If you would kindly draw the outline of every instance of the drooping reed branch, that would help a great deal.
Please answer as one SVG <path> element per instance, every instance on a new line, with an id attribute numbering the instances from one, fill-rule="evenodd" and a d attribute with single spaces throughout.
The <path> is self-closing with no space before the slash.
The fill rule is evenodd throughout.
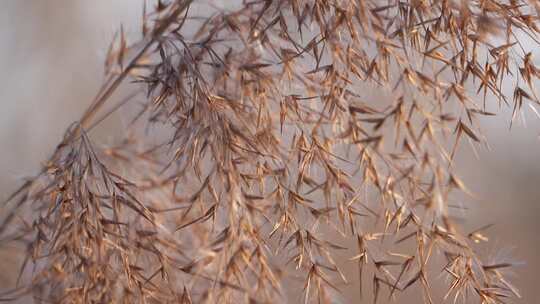
<path id="1" fill-rule="evenodd" d="M 419 286 L 427 303 L 434 303 L 432 285 L 441 272 L 447 279 L 447 298 L 463 301 L 475 299 L 483 303 L 502 303 L 508 296 L 520 296 L 503 275 L 508 263 L 488 263 L 476 254 L 474 243 L 486 239 L 477 231 L 468 234 L 454 224 L 455 195 L 468 192 L 452 169 L 458 144 L 465 139 L 476 145 L 483 142 L 477 120 L 503 106 L 512 106 L 516 114 L 526 102 L 533 107 L 539 104 L 533 85 L 540 73 L 519 41 L 521 36 L 537 42 L 538 7 L 536 1 L 441 1 L 315 0 L 245 1 L 226 11 L 201 2 L 178 0 L 159 4 L 143 21 L 143 40 L 128 47 L 123 34 L 112 46 L 107 61 L 108 80 L 80 121 L 70 128 L 42 172 L 25 183 L 6 203 L 0 229 L 2 244 L 15 242 L 27 246 L 27 256 L 21 269 L 19 287 L 3 294 L 5 298 L 22 298 L 71 303 L 106 302 L 145 303 L 268 303 L 294 294 L 295 278 L 300 277 L 304 302 L 331 302 L 343 284 L 370 285 L 375 303 L 386 288 L 391 299 L 400 291 Z M 148 91 L 126 132 L 125 140 L 112 147 L 96 148 L 87 130 L 111 114 L 103 109 L 118 87 L 129 78 Z M 359 277 L 351 278 L 342 267 L 357 266 Z M 349 261 L 339 261 L 340 251 L 350 255 Z M 195 6 L 207 14 L 194 16 Z M 513 91 L 513 100 L 507 99 L 507 90 Z"/>

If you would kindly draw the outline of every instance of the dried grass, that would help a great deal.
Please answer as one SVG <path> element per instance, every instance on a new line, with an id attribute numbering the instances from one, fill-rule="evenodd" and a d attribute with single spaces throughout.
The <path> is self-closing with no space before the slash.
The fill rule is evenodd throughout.
<path id="1" fill-rule="evenodd" d="M 375 302 L 394 297 L 398 292 L 418 286 L 426 303 L 439 303 L 432 295 L 432 283 L 441 275 L 447 279 L 447 300 L 459 302 L 504 303 L 506 298 L 520 295 L 503 275 L 511 263 L 486 264 L 477 254 L 476 244 L 487 240 L 482 231 L 465 232 L 455 225 L 453 195 L 469 192 L 451 169 L 458 144 L 466 139 L 475 146 L 485 142 L 478 127 L 477 117 L 495 115 L 488 110 L 510 105 L 516 115 L 525 103 L 535 108 L 539 103 L 533 84 L 540 73 L 518 38 L 537 39 L 539 6 L 536 1 L 311 0 L 247 1 L 228 11 L 192 1 L 181 0 L 159 3 L 152 12 L 144 14 L 143 39 L 129 46 L 122 30 L 112 44 L 106 64 L 106 81 L 92 105 L 70 129 L 40 173 L 28 181 L 6 201 L 0 225 L 1 246 L 22 245 L 27 251 L 16 288 L 2 293 L 0 299 L 32 299 L 36 302 L 91 303 L 273 303 L 287 298 L 286 281 L 300 277 L 304 302 L 332 303 L 343 284 L 357 284 L 360 292 Z M 125 132 L 125 140 L 115 146 L 97 148 L 88 132 L 133 97 L 114 103 L 113 93 L 128 79 L 146 87 L 145 100 Z M 358 267 L 359 279 L 346 277 L 342 267 Z M 192 6 L 198 6 L 208 14 L 195 17 Z M 348 261 L 336 260 L 340 252 L 352 253 Z M 351 248 L 342 244 L 353 238 L 357 244 Z M 504 93 L 511 87 L 513 100 Z"/>

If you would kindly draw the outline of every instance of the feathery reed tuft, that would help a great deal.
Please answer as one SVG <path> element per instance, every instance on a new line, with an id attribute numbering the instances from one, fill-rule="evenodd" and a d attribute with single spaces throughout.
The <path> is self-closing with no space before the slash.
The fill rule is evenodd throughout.
<path id="1" fill-rule="evenodd" d="M 503 106 L 513 107 L 513 119 L 525 104 L 537 108 L 539 101 L 533 84 L 540 74 L 521 42 L 524 37 L 538 44 L 538 2 L 522 0 L 437 1 L 319 0 L 242 1 L 225 10 L 201 1 L 161 1 L 143 17 L 142 39 L 129 45 L 122 29 L 111 46 L 105 66 L 106 80 L 97 97 L 78 122 L 71 127 L 39 174 L 25 182 L 6 202 L 0 224 L 1 245 L 18 244 L 27 249 L 16 288 L 0 294 L 0 300 L 20 299 L 59 303 L 273 303 L 297 296 L 305 303 L 335 303 L 343 286 L 354 284 L 366 301 L 381 302 L 394 298 L 402 291 L 417 287 L 426 303 L 440 303 L 442 298 L 457 302 L 501 303 L 520 294 L 504 276 L 511 262 L 489 263 L 477 254 L 477 244 L 487 240 L 483 228 L 469 233 L 453 223 L 460 206 L 455 205 L 455 196 L 469 192 L 453 171 L 453 159 L 462 140 L 478 146 L 484 142 L 477 120 Z M 114 102 L 113 94 L 127 80 L 145 88 L 144 103 L 136 104 L 124 140 L 106 148 L 96 145 L 89 134 L 93 128 L 133 97 Z M 435 295 L 433 284 L 446 283 L 446 295 Z"/>

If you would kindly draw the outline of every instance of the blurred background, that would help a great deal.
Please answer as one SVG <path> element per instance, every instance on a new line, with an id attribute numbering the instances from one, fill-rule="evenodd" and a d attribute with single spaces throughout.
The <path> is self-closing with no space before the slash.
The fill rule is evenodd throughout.
<path id="1" fill-rule="evenodd" d="M 0 200 L 4 199 L 22 182 L 23 178 L 37 172 L 42 161 L 46 159 L 60 140 L 66 128 L 80 116 L 95 94 L 103 79 L 103 64 L 108 45 L 122 23 L 129 37 L 139 38 L 142 0 L 114 0 L 75 1 L 59 0 L 38 1 L 2 0 L 0 7 Z M 496 224 L 485 232 L 490 237 L 484 253 L 488 256 L 495 254 L 524 263 L 514 269 L 513 281 L 524 297 L 511 303 L 536 303 L 538 295 L 537 286 L 540 273 L 540 182 L 540 119 L 525 107 L 522 121 L 518 121 L 509 130 L 511 111 L 504 110 L 499 116 L 484 119 L 482 126 L 490 146 L 477 149 L 477 157 L 469 145 L 463 144 L 457 162 L 457 171 L 477 198 L 462 202 L 469 209 L 463 224 L 468 229 L 472 230 L 488 224 Z M 7 252 L 0 252 L 0 286 L 5 287 L 13 282 L 17 274 L 9 271 L 18 259 Z M 422 298 L 421 294 L 406 296 L 410 303 L 419 303 Z M 104 132 L 104 140 L 114 135 Z M 404 298 L 398 298 L 398 303 L 404 303 Z M 378 303 L 385 303 L 383 298 Z"/>

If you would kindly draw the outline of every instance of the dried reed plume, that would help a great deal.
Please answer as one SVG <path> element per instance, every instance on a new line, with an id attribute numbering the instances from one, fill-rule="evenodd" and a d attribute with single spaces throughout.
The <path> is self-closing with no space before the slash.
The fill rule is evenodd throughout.
<path id="1" fill-rule="evenodd" d="M 16 287 L 0 294 L 0 300 L 21 300 L 61 303 L 273 303 L 286 301 L 298 288 L 302 294 L 292 298 L 294 302 L 335 303 L 343 286 L 354 284 L 366 302 L 383 302 L 397 297 L 400 291 L 418 289 L 418 301 L 472 303 L 501 303 L 520 294 L 503 276 L 511 263 L 483 260 L 476 244 L 485 241 L 482 229 L 470 233 L 454 225 L 456 215 L 465 208 L 455 204 L 457 196 L 468 191 L 452 171 L 457 146 L 464 140 L 478 146 L 484 142 L 477 119 L 505 106 L 512 107 L 515 116 L 524 105 L 535 108 L 539 103 L 533 84 L 540 72 L 521 44 L 525 39 L 537 44 L 540 6 L 536 0 L 274 0 L 246 0 L 223 10 L 203 1 L 176 0 L 158 3 L 143 19 L 142 40 L 128 45 L 122 29 L 111 46 L 105 67 L 107 79 L 91 106 L 70 129 L 38 175 L 29 179 L 4 203 L 0 225 L 1 246 L 23 246 L 27 250 Z M 89 131 L 126 103 L 134 110 L 123 141 L 108 147 L 93 144 Z M 125 81 L 143 85 L 147 93 L 120 99 L 111 97 Z M 434 296 L 434 281 L 447 285 L 447 295 Z M 344 271 L 344 267 L 356 267 L 355 272 Z"/>

